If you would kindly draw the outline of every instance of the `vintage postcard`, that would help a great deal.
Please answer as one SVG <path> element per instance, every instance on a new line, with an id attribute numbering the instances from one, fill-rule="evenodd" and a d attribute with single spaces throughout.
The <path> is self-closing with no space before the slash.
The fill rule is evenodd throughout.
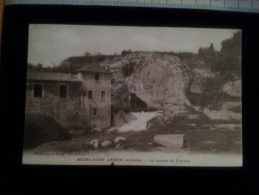
<path id="1" fill-rule="evenodd" d="M 162 166 L 213 166 L 238 167 L 242 166 L 242 99 L 241 94 L 242 29 L 233 29 L 150 27 L 106 26 L 88 25 L 64 25 L 30 24 L 29 30 L 28 57 L 26 91 L 26 104 L 24 132 L 23 164 L 74 165 L 119 165 Z"/>

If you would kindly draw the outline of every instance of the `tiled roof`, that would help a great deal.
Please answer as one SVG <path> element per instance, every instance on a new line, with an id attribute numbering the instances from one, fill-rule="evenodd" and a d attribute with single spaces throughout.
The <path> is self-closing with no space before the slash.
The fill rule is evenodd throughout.
<path id="1" fill-rule="evenodd" d="M 75 82 L 79 82 L 78 78 L 72 78 L 70 73 L 65 73 L 49 72 L 45 72 L 29 70 L 27 72 L 27 80 L 37 80 L 54 81 L 64 81 Z"/>
<path id="2" fill-rule="evenodd" d="M 107 69 L 106 68 L 96 64 L 92 64 L 88 66 L 75 71 L 73 72 L 95 72 L 106 73 L 110 74 L 109 73 L 111 74 L 111 72 Z"/>

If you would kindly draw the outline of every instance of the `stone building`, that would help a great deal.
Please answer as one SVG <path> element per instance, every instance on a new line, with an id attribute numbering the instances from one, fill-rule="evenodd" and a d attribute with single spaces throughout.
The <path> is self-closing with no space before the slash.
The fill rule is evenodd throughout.
<path id="1" fill-rule="evenodd" d="M 76 71 L 72 74 L 68 73 L 61 73 L 47 72 L 28 70 L 27 75 L 26 104 L 26 115 L 33 114 L 40 114 L 50 116 L 59 122 L 63 126 L 69 128 L 81 128 L 87 125 L 98 128 L 109 128 L 111 123 L 111 73 L 107 70 L 97 65 L 92 65 Z"/>
<path id="2" fill-rule="evenodd" d="M 110 127 L 111 123 L 111 72 L 107 69 L 95 64 L 93 64 L 80 69 L 73 72 L 81 82 L 82 92 L 81 101 L 81 105 L 85 110 L 90 126 L 95 127 L 102 128 L 106 128 Z"/>

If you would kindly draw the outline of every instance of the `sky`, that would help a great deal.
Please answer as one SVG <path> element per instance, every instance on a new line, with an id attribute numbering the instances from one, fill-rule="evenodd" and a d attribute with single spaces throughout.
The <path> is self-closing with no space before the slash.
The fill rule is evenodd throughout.
<path id="1" fill-rule="evenodd" d="M 83 56 L 87 52 L 94 54 L 99 52 L 106 55 L 121 54 L 121 50 L 144 51 L 162 51 L 185 52 L 190 52 L 197 53 L 200 46 L 203 47 L 209 47 L 212 42 L 214 47 L 218 52 L 221 48 L 221 42 L 226 39 L 230 38 L 237 29 L 217 29 L 195 28 L 150 27 L 134 27 L 112 26 L 75 25 L 60 25 L 38 24 L 31 24 L 29 28 L 28 62 L 35 65 L 41 63 L 44 67 L 49 66 L 58 65 L 65 59 L 72 56 Z"/>

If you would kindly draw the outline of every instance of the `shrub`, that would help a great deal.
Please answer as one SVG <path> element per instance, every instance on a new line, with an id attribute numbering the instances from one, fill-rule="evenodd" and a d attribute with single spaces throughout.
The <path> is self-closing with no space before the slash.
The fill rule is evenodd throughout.
<path id="1" fill-rule="evenodd" d="M 130 103 L 129 102 L 129 96 L 130 94 L 127 86 L 125 85 L 123 85 L 118 88 L 112 88 L 112 104 L 113 108 L 128 108 Z"/>
<path id="2" fill-rule="evenodd" d="M 44 143 L 55 141 L 71 140 L 71 135 L 55 120 L 52 117 L 44 115 L 26 115 L 25 123 L 24 136 L 24 148 L 26 149 L 30 148 L 35 147 Z"/>
<path id="3" fill-rule="evenodd" d="M 123 50 L 121 53 L 122 56 L 127 56 L 125 55 L 129 54 L 133 52 L 130 50 Z"/>
<path id="4" fill-rule="evenodd" d="M 124 75 L 126 77 L 131 76 L 134 70 L 134 68 L 136 64 L 134 62 L 130 62 L 126 64 L 122 67 L 123 76 Z"/>
<path id="5" fill-rule="evenodd" d="M 236 106 L 230 109 L 232 111 L 236 113 L 241 113 L 242 112 L 242 108 L 240 104 L 239 106 Z"/>

